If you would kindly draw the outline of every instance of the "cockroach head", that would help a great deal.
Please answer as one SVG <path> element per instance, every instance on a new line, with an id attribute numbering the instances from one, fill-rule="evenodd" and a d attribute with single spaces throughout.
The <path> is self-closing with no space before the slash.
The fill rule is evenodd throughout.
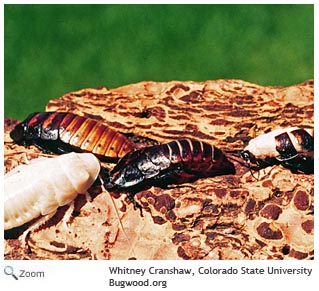
<path id="1" fill-rule="evenodd" d="M 16 143 L 20 144 L 27 145 L 27 140 L 31 140 L 36 137 L 38 137 L 41 132 L 41 127 L 40 125 L 34 126 L 29 126 L 28 122 L 32 119 L 34 115 L 38 114 L 37 112 L 31 114 L 22 122 L 16 125 L 14 129 L 10 132 L 10 136 Z"/>
<path id="2" fill-rule="evenodd" d="M 255 163 L 255 159 L 254 155 L 249 152 L 248 150 L 243 150 L 245 151 L 242 151 L 240 155 L 241 155 L 242 159 L 248 163 L 248 164 L 253 163 Z"/>
<path id="3" fill-rule="evenodd" d="M 24 123 L 19 123 L 19 124 L 15 126 L 15 127 L 10 133 L 10 137 L 16 142 L 20 142 L 24 140 L 25 138 L 26 127 Z"/>
<path id="4" fill-rule="evenodd" d="M 241 155 L 242 159 L 248 164 L 246 166 L 248 167 L 250 172 L 252 176 L 255 180 L 258 180 L 257 176 L 256 178 L 252 170 L 255 168 L 256 170 L 255 166 L 252 166 L 252 164 L 257 165 L 257 169 L 259 164 L 257 161 L 254 155 L 247 150 L 243 150 L 245 151 L 242 151 L 240 155 Z"/>

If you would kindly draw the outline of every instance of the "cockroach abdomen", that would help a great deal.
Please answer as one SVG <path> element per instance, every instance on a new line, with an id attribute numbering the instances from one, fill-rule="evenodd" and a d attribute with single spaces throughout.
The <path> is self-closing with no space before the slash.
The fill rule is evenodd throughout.
<path id="1" fill-rule="evenodd" d="M 90 152 L 94 154 L 100 159 L 109 161 L 113 160 L 117 160 L 129 152 L 135 149 L 135 145 L 123 135 L 110 128 L 105 124 L 93 119 L 66 112 L 43 112 L 29 115 L 25 120 L 16 126 L 10 134 L 11 138 L 16 142 L 25 145 L 34 144 L 43 151 L 48 152 L 61 153 L 65 153 L 73 151 L 78 152 Z"/>

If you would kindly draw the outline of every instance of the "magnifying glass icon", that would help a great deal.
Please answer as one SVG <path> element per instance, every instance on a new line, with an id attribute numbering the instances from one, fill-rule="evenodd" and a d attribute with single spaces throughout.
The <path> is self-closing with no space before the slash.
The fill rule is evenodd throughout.
<path id="1" fill-rule="evenodd" d="M 9 276 L 11 276 L 16 280 L 18 280 L 18 277 L 14 274 L 14 270 L 12 266 L 6 266 L 4 269 L 4 273 Z"/>

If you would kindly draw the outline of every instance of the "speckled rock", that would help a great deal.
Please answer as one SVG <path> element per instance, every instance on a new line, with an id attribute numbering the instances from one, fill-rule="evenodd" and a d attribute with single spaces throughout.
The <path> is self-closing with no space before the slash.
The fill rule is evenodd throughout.
<path id="1" fill-rule="evenodd" d="M 63 222 L 67 207 L 61 207 L 55 216 L 38 230 L 29 233 L 25 248 L 21 247 L 21 235 L 28 225 L 5 232 L 5 259 L 219 259 L 312 259 L 314 254 L 314 178 L 312 174 L 297 174 L 279 165 L 270 166 L 257 172 L 255 179 L 244 165 L 235 161 L 236 174 L 203 179 L 165 189 L 155 187 L 136 193 L 135 199 L 142 208 L 142 216 L 123 192 L 119 194 L 106 192 L 97 181 L 89 191 L 92 200 L 88 202 L 80 195 L 75 201 L 75 208 L 66 228 Z M 251 138 L 279 127 L 302 126 L 314 126 L 314 108 L 313 81 L 289 87 L 273 87 L 261 86 L 238 80 L 216 80 L 203 82 L 143 82 L 114 89 L 101 88 L 85 89 L 67 94 L 47 104 L 46 111 L 66 111 L 93 118 L 104 122 L 112 128 L 129 135 L 146 137 L 162 143 L 181 138 L 191 138 L 205 141 L 229 153 L 242 150 Z M 6 119 L 5 124 L 5 172 L 37 156 L 46 156 L 33 146 L 26 148 L 13 143 L 8 134 L 16 122 Z M 102 163 L 107 168 L 112 168 L 114 164 Z"/>

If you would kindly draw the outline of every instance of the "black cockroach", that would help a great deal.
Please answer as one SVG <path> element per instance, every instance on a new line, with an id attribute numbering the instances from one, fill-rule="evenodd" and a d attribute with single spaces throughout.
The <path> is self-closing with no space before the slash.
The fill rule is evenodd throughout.
<path id="1" fill-rule="evenodd" d="M 289 127 L 291 128 L 280 128 L 259 136 L 249 141 L 249 143 L 241 153 L 242 158 L 252 167 L 251 165 L 255 165 L 257 169 L 262 168 L 270 164 L 279 163 L 295 172 L 313 173 L 314 169 L 314 159 L 313 155 L 314 151 L 314 132 L 313 128 Z"/>
<path id="2" fill-rule="evenodd" d="M 61 153 L 65 153 L 73 151 L 80 152 L 90 152 L 94 154 L 102 160 L 112 161 L 117 160 L 135 148 L 134 144 L 122 134 L 117 132 L 101 122 L 71 113 L 63 112 L 43 112 L 41 113 L 34 113 L 30 115 L 22 122 L 17 125 L 10 133 L 11 138 L 16 142 L 25 146 L 33 144 L 45 152 Z"/>
<path id="3" fill-rule="evenodd" d="M 130 152 L 123 157 L 110 173 L 110 177 L 105 182 L 104 187 L 110 191 L 123 191 L 132 194 L 151 186 L 166 187 L 171 184 L 178 184 L 195 181 L 199 178 L 211 177 L 219 175 L 230 174 L 234 174 L 235 170 L 234 166 L 219 149 L 201 141 L 186 139 L 169 142 L 171 143 L 157 145 Z"/>

